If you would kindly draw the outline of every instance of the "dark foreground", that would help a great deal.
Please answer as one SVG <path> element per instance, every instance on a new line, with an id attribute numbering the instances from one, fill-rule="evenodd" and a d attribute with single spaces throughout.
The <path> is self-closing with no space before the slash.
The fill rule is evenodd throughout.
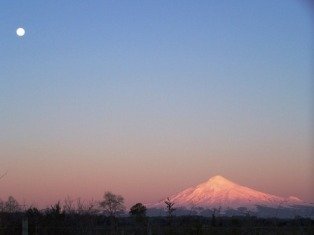
<path id="1" fill-rule="evenodd" d="M 145 234 L 157 235 L 168 234 L 193 234 L 197 235 L 208 234 L 304 234 L 314 234 L 314 220 L 302 218 L 288 219 L 281 219 L 271 218 L 265 219 L 247 216 L 231 217 L 218 217 L 212 218 L 195 216 L 165 217 L 123 217 L 117 218 L 100 215 L 78 214 L 47 213 L 43 214 L 36 211 L 26 213 L 0 213 L 0 235 L 6 234 L 7 235 L 23 234 L 23 230 L 29 234 L 67 234 L 71 235 L 86 234 L 119 234 L 123 235 L 130 234 L 138 235 Z M 23 219 L 24 221 L 24 229 L 23 226 Z"/>

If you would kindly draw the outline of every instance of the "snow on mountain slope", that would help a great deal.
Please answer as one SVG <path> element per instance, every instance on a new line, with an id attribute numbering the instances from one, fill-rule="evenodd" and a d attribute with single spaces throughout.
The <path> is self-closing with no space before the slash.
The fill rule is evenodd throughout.
<path id="1" fill-rule="evenodd" d="M 273 207 L 297 205 L 303 204 L 301 200 L 295 197 L 284 198 L 261 192 L 237 184 L 219 175 L 209 178 L 209 180 L 194 187 L 191 187 L 168 198 L 175 203 L 176 207 L 195 208 L 195 207 L 210 208 L 235 208 L 244 207 L 254 209 L 258 205 Z M 164 199 L 158 203 L 149 205 L 149 207 L 155 207 L 157 208 L 164 207 Z"/>

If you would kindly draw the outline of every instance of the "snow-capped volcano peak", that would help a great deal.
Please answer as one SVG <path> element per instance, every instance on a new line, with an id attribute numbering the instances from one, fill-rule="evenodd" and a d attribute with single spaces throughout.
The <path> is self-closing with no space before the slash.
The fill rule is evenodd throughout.
<path id="1" fill-rule="evenodd" d="M 231 182 L 231 181 L 227 179 L 220 175 L 215 175 L 217 176 L 214 176 L 210 178 L 209 178 L 207 182 Z"/>
<path id="2" fill-rule="evenodd" d="M 222 188 L 235 187 L 236 185 L 235 183 L 227 179 L 220 175 L 217 175 L 209 179 L 204 183 L 198 186 L 202 186 L 204 187 L 209 186 L 213 187 L 214 186 Z"/>
<path id="3" fill-rule="evenodd" d="M 254 209 L 258 205 L 268 206 L 275 207 L 286 205 L 299 204 L 303 202 L 295 197 L 285 198 L 261 192 L 235 183 L 227 179 L 220 175 L 217 175 L 200 184 L 189 188 L 177 194 L 171 196 L 170 198 L 176 205 L 178 207 L 193 208 L 191 207 L 216 208 L 220 207 L 223 208 L 235 208 L 244 207 Z M 163 206 L 163 201 L 159 202 L 161 203 L 153 204 L 154 207 Z"/>

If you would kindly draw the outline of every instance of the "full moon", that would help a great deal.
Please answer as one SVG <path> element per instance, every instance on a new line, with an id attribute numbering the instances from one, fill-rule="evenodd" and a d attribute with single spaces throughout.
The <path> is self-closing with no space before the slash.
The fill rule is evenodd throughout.
<path id="1" fill-rule="evenodd" d="M 23 28 L 19 28 L 16 30 L 16 34 L 20 37 L 24 36 L 25 34 L 25 30 Z"/>

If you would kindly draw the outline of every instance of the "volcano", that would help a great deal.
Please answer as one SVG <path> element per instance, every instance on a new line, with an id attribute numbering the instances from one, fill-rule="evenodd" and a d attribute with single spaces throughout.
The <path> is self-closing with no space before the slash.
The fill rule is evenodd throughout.
<path id="1" fill-rule="evenodd" d="M 240 185 L 225 178 L 223 176 L 217 175 L 198 185 L 189 188 L 169 197 L 170 201 L 174 203 L 176 208 L 183 208 L 187 210 L 191 210 L 218 209 L 222 211 L 243 209 L 251 211 L 256 211 L 261 208 L 288 208 L 296 210 L 297 207 L 304 206 L 310 206 L 313 210 L 313 205 L 307 204 L 298 198 L 293 196 L 286 198 L 262 192 Z M 164 208 L 165 206 L 164 200 L 159 201 L 159 202 L 147 205 L 150 208 Z"/>

